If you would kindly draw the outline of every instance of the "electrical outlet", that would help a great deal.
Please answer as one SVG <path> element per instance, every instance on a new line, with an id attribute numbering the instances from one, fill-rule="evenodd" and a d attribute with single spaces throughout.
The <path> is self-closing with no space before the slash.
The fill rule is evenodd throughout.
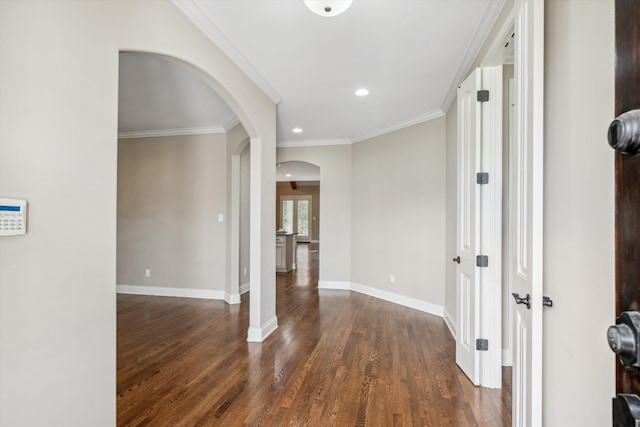
<path id="1" fill-rule="evenodd" d="M 389 282 L 392 284 L 396 283 L 395 282 L 395 276 L 394 274 L 390 274 L 389 278 Z"/>
<path id="2" fill-rule="evenodd" d="M 151 270 L 149 269 L 145 269 L 145 273 L 144 273 L 146 278 L 152 277 L 151 276 Z"/>

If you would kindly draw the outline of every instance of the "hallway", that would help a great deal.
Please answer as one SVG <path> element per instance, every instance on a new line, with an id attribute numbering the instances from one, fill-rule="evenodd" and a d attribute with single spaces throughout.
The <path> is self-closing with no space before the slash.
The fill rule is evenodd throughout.
<path id="1" fill-rule="evenodd" d="M 117 378 L 118 426 L 150 425 L 157 426 L 239 426 L 243 425 L 376 426 L 503 426 L 511 425 L 511 405 L 510 370 L 505 370 L 505 386 L 501 391 L 474 388 L 454 363 L 455 343 L 441 318 L 353 292 L 318 290 L 318 244 L 299 244 L 298 249 L 298 270 L 277 275 L 277 311 L 279 327 L 263 344 L 246 342 L 249 306 L 248 294 L 243 295 L 241 305 L 228 305 L 222 301 L 127 295 L 118 295 Z"/>

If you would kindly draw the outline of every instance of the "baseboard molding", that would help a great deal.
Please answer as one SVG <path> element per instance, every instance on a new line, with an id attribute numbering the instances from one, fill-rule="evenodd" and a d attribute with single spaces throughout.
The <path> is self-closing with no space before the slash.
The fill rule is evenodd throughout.
<path id="1" fill-rule="evenodd" d="M 116 292 L 122 294 L 144 295 L 153 296 L 176 297 L 221 300 L 226 300 L 225 296 L 225 291 L 216 290 L 194 289 L 184 288 L 162 287 L 141 286 L 131 285 L 125 285 L 121 284 L 116 286 Z"/>
<path id="2" fill-rule="evenodd" d="M 349 290 L 384 300 L 410 308 L 441 317 L 444 317 L 444 307 L 409 297 L 378 289 L 351 282 L 337 281 L 318 281 L 318 289 Z"/>
<path id="3" fill-rule="evenodd" d="M 246 283 L 244 283 L 239 286 L 239 294 L 242 295 L 250 291 L 250 283 L 248 282 Z"/>
<path id="4" fill-rule="evenodd" d="M 278 325 L 277 321 L 277 317 L 274 315 L 270 320 L 266 322 L 259 328 L 249 328 L 248 331 L 247 341 L 252 342 L 263 342 L 271 333 L 277 329 Z"/>
<path id="5" fill-rule="evenodd" d="M 513 361 L 512 352 L 508 349 L 503 349 L 502 352 L 502 366 L 513 366 Z"/>
<path id="6" fill-rule="evenodd" d="M 346 290 L 350 290 L 351 288 L 351 283 L 349 282 L 337 281 L 319 281 L 318 284 L 318 289 L 323 289 Z"/>
<path id="7" fill-rule="evenodd" d="M 454 339 L 456 338 L 456 331 L 455 322 L 451 315 L 445 307 L 444 312 L 444 316 L 443 316 L 445 323 L 447 326 L 451 334 Z"/>
<path id="8" fill-rule="evenodd" d="M 311 240 L 310 243 L 318 244 L 320 243 L 319 240 Z"/>
<path id="9" fill-rule="evenodd" d="M 225 292 L 225 301 L 229 304 L 239 304 L 241 301 L 239 292 L 238 294 L 230 294 L 227 292 Z"/>

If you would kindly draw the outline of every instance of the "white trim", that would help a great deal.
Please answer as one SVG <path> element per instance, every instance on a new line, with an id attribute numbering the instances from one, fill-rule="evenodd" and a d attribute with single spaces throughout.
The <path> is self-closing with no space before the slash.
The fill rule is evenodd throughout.
<path id="1" fill-rule="evenodd" d="M 176 129 L 170 129 L 152 130 L 142 131 L 122 132 L 118 133 L 118 139 L 126 139 L 145 138 L 156 137 L 179 136 L 191 135 L 214 134 L 220 134 L 225 133 L 229 130 L 222 126 L 214 126 L 212 127 L 184 128 Z"/>
<path id="2" fill-rule="evenodd" d="M 240 121 L 238 117 L 234 115 L 228 122 L 223 125 L 223 127 L 225 130 L 227 132 L 231 130 L 240 123 Z"/>
<path id="3" fill-rule="evenodd" d="M 399 130 L 418 124 L 444 116 L 444 113 L 442 109 L 432 110 L 412 118 L 405 121 L 401 122 L 381 128 L 363 136 L 352 138 L 352 143 L 357 143 Z"/>
<path id="4" fill-rule="evenodd" d="M 163 287 L 128 285 L 120 284 L 116 286 L 116 292 L 120 294 L 147 295 L 152 296 L 175 297 L 193 298 L 219 300 L 225 300 L 225 292 L 220 290 L 193 289 L 185 288 Z"/>
<path id="5" fill-rule="evenodd" d="M 444 307 L 442 306 L 423 301 L 386 291 L 370 287 L 355 283 L 343 281 L 318 281 L 318 289 L 349 290 L 377 298 L 410 308 L 441 317 L 444 317 Z"/>
<path id="6" fill-rule="evenodd" d="M 351 290 L 357 292 L 391 302 L 427 313 L 441 317 L 444 317 L 444 307 L 442 306 L 419 300 L 409 297 L 378 289 L 351 282 Z"/>
<path id="7" fill-rule="evenodd" d="M 303 147 L 325 146 L 342 145 L 349 145 L 353 142 L 349 139 L 328 139 L 324 140 L 311 140 L 289 141 L 281 141 L 276 144 L 277 148 Z"/>
<path id="8" fill-rule="evenodd" d="M 346 290 L 350 290 L 351 288 L 351 284 L 350 282 L 338 281 L 318 281 L 318 289 L 323 289 Z"/>
<path id="9" fill-rule="evenodd" d="M 446 308 L 444 308 L 444 311 L 443 318 L 454 340 L 456 339 L 456 333 L 455 320 Z"/>
<path id="10" fill-rule="evenodd" d="M 271 333 L 277 329 L 278 325 L 276 316 L 274 316 L 260 327 L 262 328 L 249 328 L 248 331 L 247 341 L 252 342 L 261 342 L 265 340 Z"/>
<path id="11" fill-rule="evenodd" d="M 250 291 L 250 282 L 248 282 L 240 285 L 239 290 L 239 294 L 242 295 Z"/>
<path id="12" fill-rule="evenodd" d="M 242 54 L 224 34 L 209 18 L 195 1 L 191 0 L 172 0 L 173 4 L 225 54 L 229 57 L 231 61 L 251 79 L 276 105 L 283 99 L 275 89 L 270 84 Z"/>
<path id="13" fill-rule="evenodd" d="M 507 367 L 513 366 L 513 362 L 512 351 L 509 349 L 502 349 L 502 366 L 509 366 Z"/>
<path id="14" fill-rule="evenodd" d="M 240 294 L 231 294 L 227 292 L 225 292 L 225 301 L 229 304 L 240 304 L 241 300 L 240 298 Z"/>
<path id="15" fill-rule="evenodd" d="M 467 76 L 476 57 L 477 57 L 482 46 L 506 2 L 506 0 L 491 0 L 487 7 L 483 16 L 471 39 L 459 68 L 445 97 L 442 104 L 441 110 L 448 111 L 451 104 L 457 93 L 457 89 L 459 85 Z"/>

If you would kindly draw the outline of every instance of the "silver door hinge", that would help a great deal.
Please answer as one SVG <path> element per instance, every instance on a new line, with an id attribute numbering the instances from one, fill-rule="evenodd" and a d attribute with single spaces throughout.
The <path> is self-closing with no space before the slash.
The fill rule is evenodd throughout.
<path id="1" fill-rule="evenodd" d="M 478 172 L 477 175 L 477 184 L 488 184 L 489 182 L 489 173 L 485 172 Z"/>
<path id="2" fill-rule="evenodd" d="M 477 101 L 480 102 L 485 102 L 489 101 L 489 91 L 487 90 L 478 90 L 477 93 Z"/>
<path id="3" fill-rule="evenodd" d="M 487 351 L 488 349 L 488 340 L 486 339 L 477 339 L 476 342 L 476 350 L 483 351 Z"/>
<path id="4" fill-rule="evenodd" d="M 489 260 L 488 256 L 482 255 L 478 255 L 476 258 L 476 266 L 479 267 L 488 267 Z"/>

